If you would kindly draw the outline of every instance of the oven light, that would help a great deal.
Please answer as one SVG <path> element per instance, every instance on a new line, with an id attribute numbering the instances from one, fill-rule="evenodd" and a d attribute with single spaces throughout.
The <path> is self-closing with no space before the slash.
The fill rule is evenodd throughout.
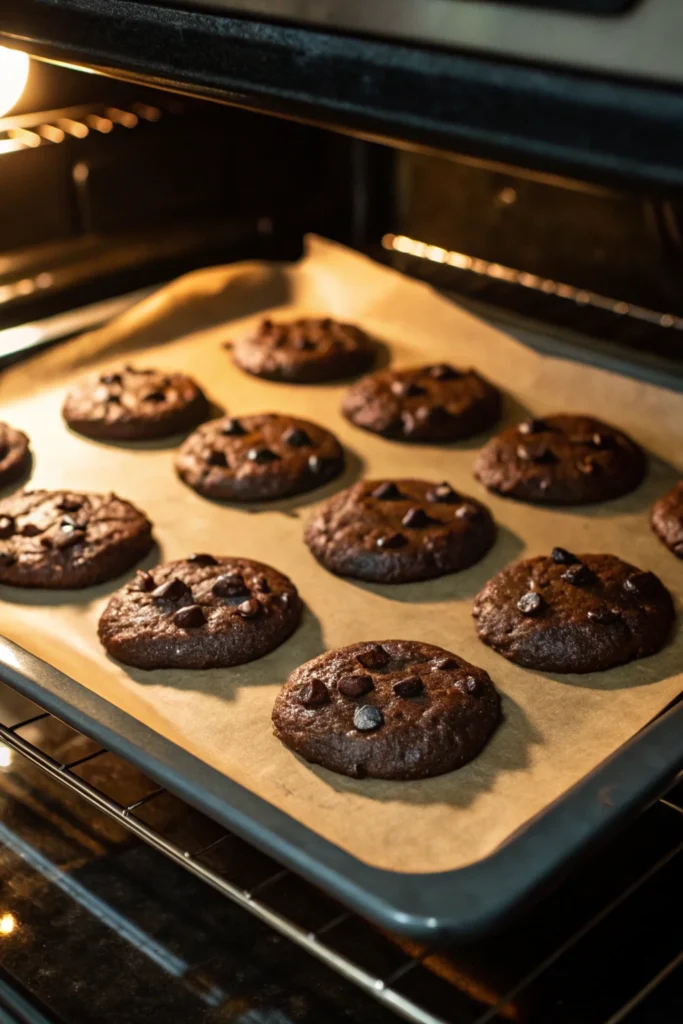
<path id="1" fill-rule="evenodd" d="M 17 928 L 17 922 L 15 916 L 10 913 L 6 913 L 0 916 L 0 935 L 9 935 Z"/>
<path id="2" fill-rule="evenodd" d="M 6 768 L 10 766 L 12 762 L 12 752 L 11 748 L 4 744 L 0 744 L 0 768 Z"/>
<path id="3" fill-rule="evenodd" d="M 29 58 L 27 54 L 21 51 L 0 47 L 0 116 L 11 110 L 18 102 L 21 97 L 27 83 L 29 68 Z"/>

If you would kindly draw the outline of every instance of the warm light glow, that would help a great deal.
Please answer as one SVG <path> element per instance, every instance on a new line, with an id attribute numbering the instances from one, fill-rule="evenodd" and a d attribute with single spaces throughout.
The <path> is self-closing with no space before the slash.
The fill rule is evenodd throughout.
<path id="1" fill-rule="evenodd" d="M 12 913 L 4 913 L 0 918 L 0 935 L 9 935 L 16 929 L 17 923 L 16 919 Z"/>
<path id="2" fill-rule="evenodd" d="M 19 101 L 26 85 L 29 69 L 29 56 L 21 51 L 0 47 L 0 116 L 11 110 Z"/>
<path id="3" fill-rule="evenodd" d="M 3 744 L 0 744 L 0 767 L 4 768 L 9 767 L 12 761 L 12 752 L 11 748 Z"/>

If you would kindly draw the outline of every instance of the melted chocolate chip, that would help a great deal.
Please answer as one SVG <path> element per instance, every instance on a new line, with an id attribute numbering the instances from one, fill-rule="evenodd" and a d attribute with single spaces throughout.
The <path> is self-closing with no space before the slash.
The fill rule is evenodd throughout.
<path id="1" fill-rule="evenodd" d="M 221 428 L 221 434 L 228 436 L 244 436 L 247 432 L 241 424 L 239 420 L 234 418 L 232 418 L 225 421 Z"/>
<path id="2" fill-rule="evenodd" d="M 299 692 L 299 699 L 302 705 L 309 709 L 314 709 L 325 705 L 329 700 L 329 693 L 324 683 L 320 679 L 314 678 L 309 682 L 303 685 Z"/>
<path id="3" fill-rule="evenodd" d="M 212 586 L 212 592 L 214 596 L 221 597 L 235 597 L 242 596 L 249 593 L 243 577 L 239 572 L 223 574 L 217 577 Z"/>
<path id="4" fill-rule="evenodd" d="M 155 582 L 151 574 L 145 571 L 139 570 L 136 575 L 135 582 L 137 585 L 137 589 L 143 592 L 150 592 L 155 589 Z"/>
<path id="5" fill-rule="evenodd" d="M 280 460 L 280 456 L 269 448 L 265 447 L 253 447 L 247 453 L 247 459 L 257 464 L 266 464 L 271 462 Z"/>
<path id="6" fill-rule="evenodd" d="M 374 685 L 372 679 L 369 675 L 361 674 L 356 674 L 343 677 L 339 680 L 337 688 L 346 698 L 355 699 L 364 695 L 374 689 Z"/>
<path id="7" fill-rule="evenodd" d="M 102 384 L 107 385 L 122 385 L 122 376 L 118 373 L 108 373 L 106 374 L 102 374 L 99 379 Z"/>
<path id="8" fill-rule="evenodd" d="M 82 506 L 82 501 L 78 499 L 65 497 L 57 506 L 60 511 L 69 512 L 78 511 Z"/>
<path id="9" fill-rule="evenodd" d="M 160 403 L 166 401 L 166 396 L 164 392 L 160 390 L 156 389 L 143 396 L 143 401 L 147 401 L 155 403 Z"/>
<path id="10" fill-rule="evenodd" d="M 412 698 L 420 695 L 424 688 L 422 681 L 419 676 L 413 675 L 405 678 L 394 683 L 392 688 L 394 693 L 401 698 Z"/>
<path id="11" fill-rule="evenodd" d="M 562 575 L 562 579 L 574 586 L 582 586 L 595 582 L 595 574 L 584 564 L 579 562 L 570 566 Z"/>
<path id="12" fill-rule="evenodd" d="M 434 667 L 440 671 L 448 671 L 457 669 L 460 667 L 458 662 L 453 657 L 447 657 L 435 662 Z"/>
<path id="13" fill-rule="evenodd" d="M 449 414 L 445 407 L 440 404 L 429 406 L 422 406 L 417 409 L 415 413 L 415 417 L 419 422 L 428 423 L 438 423 L 448 418 Z"/>
<path id="14" fill-rule="evenodd" d="M 606 607 L 600 607 L 588 611 L 587 616 L 589 620 L 601 624 L 610 624 L 620 620 L 620 616 L 617 610 Z"/>
<path id="15" fill-rule="evenodd" d="M 465 678 L 462 682 L 463 688 L 472 695 L 475 696 L 480 692 L 480 683 L 475 677 L 470 675 Z"/>
<path id="16" fill-rule="evenodd" d="M 413 529 L 426 527 L 434 521 L 419 507 L 411 507 L 406 513 L 402 519 L 402 523 L 405 527 Z"/>
<path id="17" fill-rule="evenodd" d="M 174 624 L 184 629 L 193 628 L 197 628 L 205 624 L 206 620 L 205 615 L 201 607 L 197 604 L 193 604 L 182 608 L 175 612 L 173 618 Z"/>
<path id="18" fill-rule="evenodd" d="M 517 447 L 516 452 L 518 458 L 523 461 L 530 461 L 540 464 L 550 464 L 558 462 L 557 457 L 553 451 L 543 444 L 532 445 L 528 444 L 522 444 Z"/>
<path id="19" fill-rule="evenodd" d="M 106 399 L 107 403 L 112 404 L 122 404 L 121 396 L 113 393 L 108 395 Z"/>
<path id="20" fill-rule="evenodd" d="M 259 602 L 253 599 L 248 599 L 236 607 L 240 615 L 244 618 L 252 618 L 258 615 L 261 609 Z"/>
<path id="21" fill-rule="evenodd" d="M 380 727 L 384 722 L 384 718 L 381 711 L 373 705 L 365 705 L 360 707 L 356 708 L 353 719 L 355 728 L 360 731 L 371 731 Z"/>
<path id="22" fill-rule="evenodd" d="M 295 350 L 302 351 L 310 351 L 316 348 L 316 343 L 312 340 L 308 338 L 299 336 L 294 338 L 292 342 L 292 345 Z"/>
<path id="23" fill-rule="evenodd" d="M 434 503 L 439 503 L 454 504 L 461 500 L 459 494 L 453 489 L 449 483 L 444 482 L 429 491 L 426 496 L 428 501 Z"/>
<path id="24" fill-rule="evenodd" d="M 457 509 L 455 514 L 459 518 L 470 522 L 481 519 L 483 516 L 483 510 L 479 507 L 471 503 L 467 502 Z"/>
<path id="25" fill-rule="evenodd" d="M 395 549 L 404 546 L 408 543 L 407 539 L 401 533 L 396 532 L 377 538 L 375 546 L 381 549 Z"/>
<path id="26" fill-rule="evenodd" d="M 311 455 L 308 460 L 308 468 L 312 473 L 317 474 L 321 472 L 324 466 L 324 462 L 319 456 L 315 455 Z"/>
<path id="27" fill-rule="evenodd" d="M 180 579 L 176 577 L 171 579 L 157 587 L 152 593 L 152 598 L 156 600 L 162 600 L 177 601 L 191 593 L 190 588 Z"/>
<path id="28" fill-rule="evenodd" d="M 379 500 L 399 500 L 403 498 L 403 496 L 396 484 L 392 482 L 383 482 L 371 492 L 371 496 Z"/>
<path id="29" fill-rule="evenodd" d="M 50 538 L 53 547 L 60 549 L 65 549 L 85 542 L 85 532 L 81 527 L 70 528 L 65 530 L 63 526 L 61 530 Z M 41 542 L 46 539 L 42 537 Z"/>
<path id="30" fill-rule="evenodd" d="M 16 563 L 16 558 L 12 555 L 6 552 L 0 552 L 0 566 L 4 567 L 8 567 Z"/>
<path id="31" fill-rule="evenodd" d="M 226 468 L 229 466 L 228 460 L 225 452 L 215 449 L 210 451 L 206 457 L 207 464 L 212 466 Z"/>
<path id="32" fill-rule="evenodd" d="M 211 554 L 195 553 L 188 557 L 187 561 L 198 567 L 218 566 L 218 561 Z"/>
<path id="33" fill-rule="evenodd" d="M 547 431 L 549 428 L 547 423 L 543 419 L 537 418 L 533 418 L 519 424 L 518 429 L 519 433 L 527 436 L 536 433 Z"/>
<path id="34" fill-rule="evenodd" d="M 256 591 L 260 593 L 270 593 L 271 589 L 266 577 L 262 575 L 255 577 L 253 582 L 253 586 Z"/>
<path id="35" fill-rule="evenodd" d="M 8 516 L 2 516 L 0 519 L 0 539 L 7 539 L 14 534 L 15 526 L 13 518 Z"/>
<path id="36" fill-rule="evenodd" d="M 617 440 L 613 435 L 596 432 L 592 435 L 591 440 L 592 445 L 598 449 L 605 450 L 610 450 L 617 447 Z"/>
<path id="37" fill-rule="evenodd" d="M 412 397 L 424 394 L 426 390 L 413 381 L 405 380 L 396 380 L 391 383 L 391 392 L 398 397 Z"/>
<path id="38" fill-rule="evenodd" d="M 429 369 L 429 375 L 433 378 L 441 381 L 455 379 L 461 376 L 461 373 L 448 364 L 438 364 Z"/>
<path id="39" fill-rule="evenodd" d="M 31 522 L 27 522 L 29 523 L 24 524 L 19 532 L 20 532 L 22 536 L 29 537 L 34 537 L 38 535 L 44 531 L 36 524 Z"/>
<path id="40" fill-rule="evenodd" d="M 385 667 L 390 662 L 391 658 L 390 654 L 379 644 L 374 644 L 361 654 L 357 656 L 358 662 L 364 667 L 371 670 Z"/>
<path id="41" fill-rule="evenodd" d="M 60 528 L 63 532 L 68 533 L 72 532 L 75 530 L 83 530 L 85 527 L 79 526 L 70 516 L 65 516 L 62 520 L 60 524 Z"/>
<path id="42" fill-rule="evenodd" d="M 532 616 L 538 615 L 543 610 L 545 602 L 541 595 L 533 591 L 528 591 L 521 596 L 517 603 L 517 608 L 523 615 Z"/>
<path id="43" fill-rule="evenodd" d="M 311 440 L 308 434 L 303 429 L 295 427 L 290 427 L 283 435 L 283 441 L 294 447 L 302 447 L 311 446 L 313 442 Z"/>
<path id="44" fill-rule="evenodd" d="M 641 597 L 645 597 L 651 594 L 657 590 L 657 578 L 652 572 L 640 572 L 630 576 L 624 581 L 623 588 L 627 593 Z"/>
<path id="45" fill-rule="evenodd" d="M 552 561 L 557 564 L 563 564 L 570 565 L 579 562 L 579 560 L 574 554 L 563 548 L 559 547 L 552 548 L 551 557 Z"/>

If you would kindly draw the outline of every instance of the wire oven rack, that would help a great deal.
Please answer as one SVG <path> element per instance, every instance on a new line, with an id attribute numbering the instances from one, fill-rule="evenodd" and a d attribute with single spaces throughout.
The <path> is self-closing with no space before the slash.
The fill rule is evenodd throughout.
<path id="1" fill-rule="evenodd" d="M 505 985 L 483 982 L 472 964 L 472 950 L 454 955 L 381 933 L 266 857 L 267 867 L 258 882 L 247 887 L 211 865 L 211 856 L 228 842 L 242 842 L 226 830 L 194 850 L 186 848 L 143 820 L 142 812 L 166 793 L 148 781 L 146 791 L 127 802 L 107 794 L 104 785 L 96 785 L 79 774 L 103 757 L 115 757 L 58 721 L 34 704 L 30 714 L 10 724 L 0 724 L 0 742 L 121 825 L 139 839 L 296 944 L 401 1017 L 416 1024 L 483 1024 L 518 1018 L 519 1001 L 543 979 L 551 978 L 559 963 L 583 944 L 592 942 L 606 922 L 639 900 L 645 891 L 650 904 L 650 888 L 665 871 L 679 870 L 683 861 L 683 793 L 680 786 L 646 812 L 638 827 L 648 829 L 648 815 L 664 815 L 666 841 L 654 848 L 630 875 L 621 876 L 609 855 L 607 871 L 621 882 L 610 891 L 598 882 L 601 898 L 584 919 L 585 905 L 573 929 L 569 929 L 557 945 L 544 941 L 543 955 L 532 960 L 512 984 Z M 655 966 L 654 972 L 623 1000 L 615 1011 L 599 1019 L 605 1024 L 621 1024 L 683 968 L 683 952 L 679 950 Z M 49 723 L 68 731 L 87 744 L 74 751 L 81 755 L 63 763 L 25 736 L 41 723 Z M 364 931 L 363 939 L 339 943 L 337 936 L 351 925 Z M 520 926 L 526 942 L 540 925 L 527 920 Z M 313 926 L 302 911 L 315 904 L 318 918 Z M 496 954 L 494 945 L 481 944 L 475 956 Z M 283 900 L 282 894 L 287 885 L 295 885 L 295 897 Z M 375 955 L 380 944 L 394 950 L 390 957 Z M 554 919 L 563 901 L 549 909 Z M 547 932 L 547 925 L 541 924 L 539 934 Z M 368 966 L 367 947 L 373 951 Z"/>

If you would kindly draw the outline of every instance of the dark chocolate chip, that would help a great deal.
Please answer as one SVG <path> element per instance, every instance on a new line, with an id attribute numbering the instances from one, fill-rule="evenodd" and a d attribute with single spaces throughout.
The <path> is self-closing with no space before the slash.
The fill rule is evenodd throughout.
<path id="1" fill-rule="evenodd" d="M 391 657 L 384 647 L 379 644 L 374 644 L 365 651 L 357 656 L 358 662 L 364 667 L 371 670 L 385 667 L 390 662 Z"/>
<path id="2" fill-rule="evenodd" d="M 399 500 L 403 498 L 403 496 L 396 484 L 388 481 L 382 483 L 371 492 L 371 496 L 379 500 Z"/>
<path id="3" fill-rule="evenodd" d="M 591 436 L 591 442 L 596 449 L 609 450 L 616 448 L 618 443 L 616 439 L 613 435 L 596 432 Z"/>
<path id="4" fill-rule="evenodd" d="M 262 575 L 255 577 L 253 586 L 255 590 L 260 593 L 270 593 L 271 589 L 266 577 Z"/>
<path id="5" fill-rule="evenodd" d="M 407 539 L 401 533 L 396 532 L 380 537 L 376 541 L 376 547 L 383 549 L 395 549 L 404 546 L 408 543 Z"/>
<path id="6" fill-rule="evenodd" d="M 315 474 L 320 473 L 323 469 L 325 464 L 323 459 L 316 455 L 311 455 L 308 459 L 308 467 L 311 472 Z"/>
<path id="7" fill-rule="evenodd" d="M 122 404 L 121 396 L 117 394 L 112 393 L 107 396 L 106 400 L 108 404 Z"/>
<path id="8" fill-rule="evenodd" d="M 244 618 L 252 618 L 259 614 L 261 606 L 257 600 L 249 599 L 239 604 L 237 609 L 240 615 Z"/>
<path id="9" fill-rule="evenodd" d="M 316 345 L 314 341 L 308 338 L 299 336 L 293 339 L 292 344 L 294 349 L 300 351 L 310 351 L 315 349 Z"/>
<path id="10" fill-rule="evenodd" d="M 9 516 L 2 516 L 0 519 L 0 539 L 7 539 L 13 535 L 15 527 L 13 518 Z"/>
<path id="11" fill-rule="evenodd" d="M 448 364 L 439 364 L 429 368 L 428 372 L 431 377 L 437 380 L 446 380 L 455 379 L 461 376 L 461 373 Z"/>
<path id="12" fill-rule="evenodd" d="M 429 491 L 426 496 L 428 501 L 434 503 L 442 503 L 453 504 L 459 502 L 461 499 L 458 493 L 447 482 L 443 482 Z"/>
<path id="13" fill-rule="evenodd" d="M 562 579 L 574 586 L 582 586 L 595 582 L 595 574 L 584 564 L 579 562 L 570 566 L 562 575 Z"/>
<path id="14" fill-rule="evenodd" d="M 264 331 L 269 331 L 273 329 L 274 325 L 271 319 L 264 319 L 261 324 L 261 329 Z"/>
<path id="15" fill-rule="evenodd" d="M 425 394 L 425 389 L 413 381 L 407 380 L 396 380 L 391 383 L 391 392 L 398 397 L 412 397 Z"/>
<path id="16" fill-rule="evenodd" d="M 523 614 L 529 616 L 534 616 L 540 613 L 543 609 L 545 603 L 541 595 L 533 591 L 528 591 L 521 596 L 517 603 L 518 610 Z"/>
<path id="17" fill-rule="evenodd" d="M 537 418 L 533 418 L 519 424 L 518 429 L 519 433 L 526 435 L 543 432 L 549 429 L 548 424 L 543 419 Z"/>
<path id="18" fill-rule="evenodd" d="M 463 519 L 470 522 L 478 520 L 482 518 L 484 513 L 480 507 L 468 502 L 466 502 L 457 509 L 455 513 L 458 518 Z"/>
<path id="19" fill-rule="evenodd" d="M 449 414 L 446 408 L 440 404 L 429 406 L 421 406 L 415 411 L 415 416 L 418 421 L 425 423 L 438 423 L 448 418 Z"/>
<path id="20" fill-rule="evenodd" d="M 406 513 L 402 519 L 402 525 L 408 528 L 424 528 L 434 521 L 426 514 L 424 510 L 419 507 L 411 507 Z"/>
<path id="21" fill-rule="evenodd" d="M 313 678 L 310 682 L 303 685 L 299 691 L 299 700 L 303 706 L 309 709 L 314 709 L 325 705 L 329 700 L 329 694 L 327 688 L 323 682 L 317 678 Z"/>
<path id="22" fill-rule="evenodd" d="M 0 552 L 0 567 L 8 567 L 16 563 L 16 559 L 14 556 L 7 552 Z"/>
<path id="23" fill-rule="evenodd" d="M 422 681 L 419 676 L 413 675 L 405 678 L 394 683 L 392 688 L 394 693 L 401 698 L 408 698 L 415 697 L 421 694 L 424 688 Z"/>
<path id="24" fill-rule="evenodd" d="M 223 574 L 217 577 L 212 586 L 212 593 L 218 597 L 239 597 L 243 596 L 249 592 L 242 575 L 236 572 Z"/>
<path id="25" fill-rule="evenodd" d="M 364 695 L 374 689 L 374 685 L 372 679 L 369 675 L 361 674 L 344 676 L 338 683 L 338 690 L 346 697 L 350 699 L 355 699 Z"/>
<path id="26" fill-rule="evenodd" d="M 234 418 L 230 418 L 225 421 L 221 428 L 221 434 L 228 436 L 244 436 L 247 432 L 241 424 L 239 420 Z"/>
<path id="27" fill-rule="evenodd" d="M 24 524 L 20 531 L 21 535 L 28 537 L 33 537 L 38 535 L 44 531 L 36 524 L 31 522 L 27 522 L 29 523 Z"/>
<path id="28" fill-rule="evenodd" d="M 381 711 L 373 705 L 365 705 L 360 707 L 356 708 L 353 719 L 355 728 L 360 731 L 371 731 L 380 727 L 384 723 L 384 718 Z"/>
<path id="29" fill-rule="evenodd" d="M 624 581 L 623 588 L 627 593 L 636 595 L 640 597 L 645 597 L 652 594 L 658 590 L 658 581 L 656 576 L 650 572 L 640 572 L 630 576 Z"/>
<path id="30" fill-rule="evenodd" d="M 122 376 L 118 373 L 108 373 L 100 375 L 100 382 L 105 385 L 118 385 L 122 384 Z"/>
<path id="31" fill-rule="evenodd" d="M 201 627 L 206 621 L 205 615 L 200 605 L 194 604 L 179 609 L 173 616 L 173 620 L 176 625 L 184 629 Z"/>
<path id="32" fill-rule="evenodd" d="M 85 542 L 85 532 L 81 527 L 66 529 L 63 528 L 56 534 L 51 537 L 52 546 L 58 549 L 65 549 Z"/>
<path id="33" fill-rule="evenodd" d="M 454 670 L 460 667 L 459 663 L 453 657 L 447 657 L 436 661 L 434 666 L 437 670 L 446 671 Z"/>
<path id="34" fill-rule="evenodd" d="M 313 442 L 311 440 L 308 434 L 303 429 L 295 427 L 290 427 L 283 435 L 283 441 L 294 447 L 302 447 L 311 446 Z"/>
<path id="35" fill-rule="evenodd" d="M 551 557 L 552 561 L 557 564 L 563 564 L 570 565 L 579 562 L 579 560 L 574 554 L 563 548 L 559 547 L 552 548 Z"/>
<path id="36" fill-rule="evenodd" d="M 264 464 L 280 460 L 280 456 L 269 448 L 263 447 L 259 448 L 255 447 L 250 449 L 247 453 L 247 459 L 257 464 Z"/>
<path id="37" fill-rule="evenodd" d="M 558 462 L 557 457 L 553 451 L 543 444 L 522 444 L 517 447 L 516 452 L 518 459 L 525 461 L 530 461 L 541 464 L 550 464 Z"/>
<path id="38" fill-rule="evenodd" d="M 71 512 L 79 510 L 82 506 L 82 501 L 78 499 L 65 497 L 57 506 L 60 511 Z"/>
<path id="39" fill-rule="evenodd" d="M 198 567 L 218 566 L 218 560 L 209 554 L 199 553 L 194 553 L 188 557 L 187 561 Z"/>
<path id="40" fill-rule="evenodd" d="M 480 683 L 475 677 L 470 675 L 465 678 L 462 683 L 467 692 L 475 696 L 480 692 Z"/>
<path id="41" fill-rule="evenodd" d="M 180 579 L 176 577 L 156 587 L 151 596 L 156 600 L 164 600 L 177 601 L 191 593 L 190 588 Z"/>
<path id="42" fill-rule="evenodd" d="M 156 389 L 143 396 L 143 401 L 147 401 L 156 403 L 160 403 L 166 401 L 166 395 L 162 390 Z"/>
<path id="43" fill-rule="evenodd" d="M 600 607 L 588 611 L 587 616 L 589 620 L 601 624 L 610 624 L 620 620 L 620 616 L 617 610 L 606 607 Z"/>
<path id="44" fill-rule="evenodd" d="M 217 449 L 213 449 L 207 454 L 206 459 L 207 464 L 213 466 L 227 468 L 229 465 L 226 453 Z"/>
<path id="45" fill-rule="evenodd" d="M 139 570 L 136 575 L 135 582 L 137 585 L 137 589 L 143 592 L 150 592 L 155 589 L 155 582 L 151 574 L 143 570 Z"/>

